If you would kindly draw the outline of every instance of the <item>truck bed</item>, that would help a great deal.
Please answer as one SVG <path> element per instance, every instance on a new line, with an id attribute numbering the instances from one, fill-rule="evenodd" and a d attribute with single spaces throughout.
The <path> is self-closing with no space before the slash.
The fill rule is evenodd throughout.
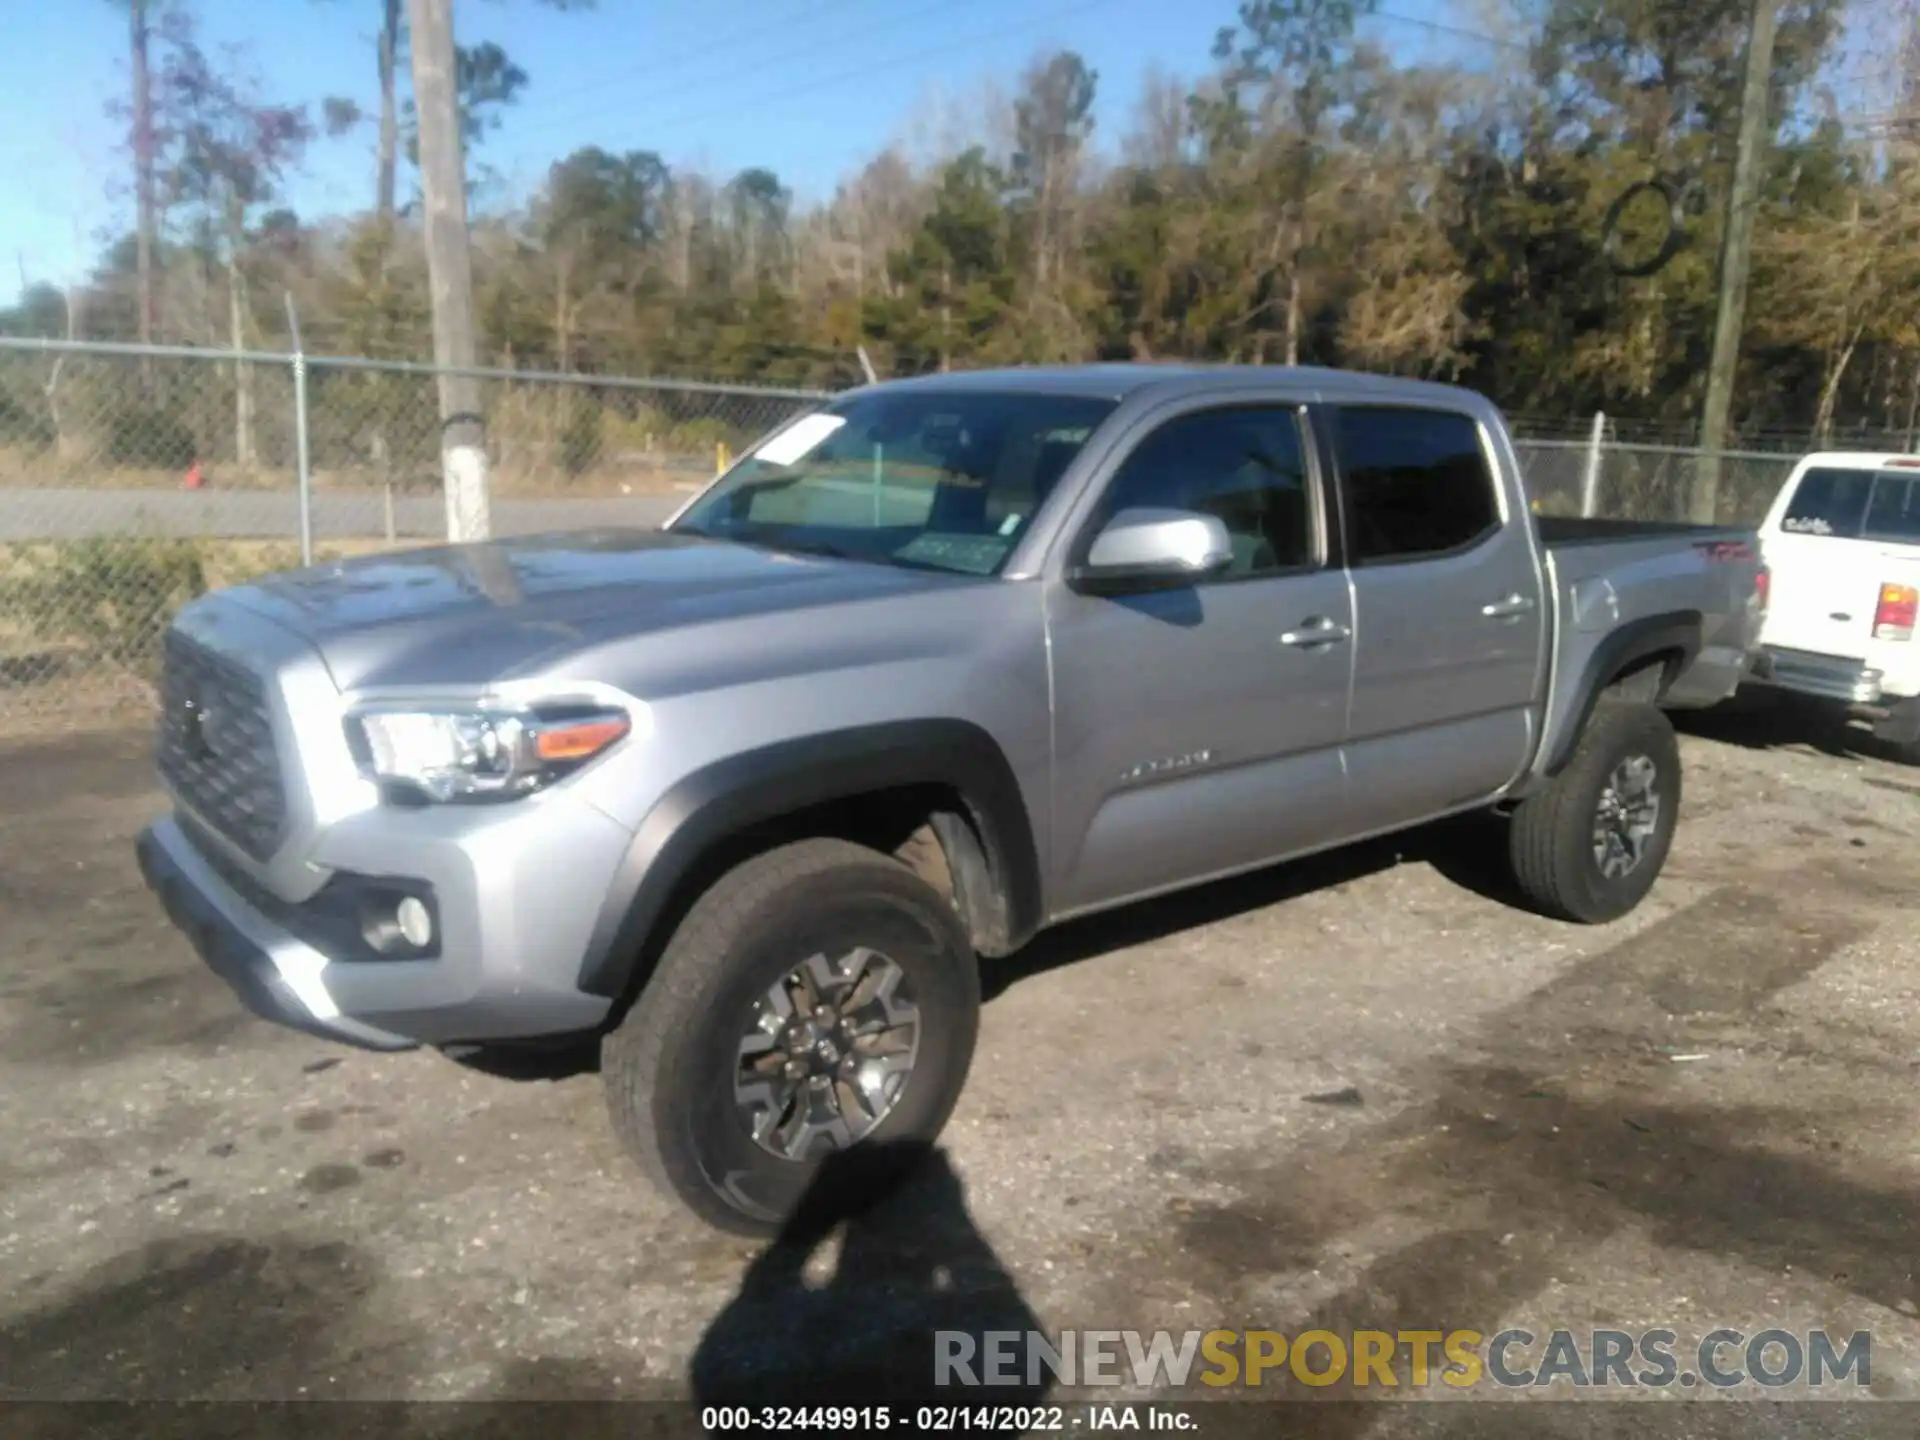
<path id="1" fill-rule="evenodd" d="M 1674 522 L 1541 515 L 1536 517 L 1536 528 L 1544 544 L 1553 549 L 1635 539 L 1752 539 L 1752 532 L 1735 527 Z"/>
<path id="2" fill-rule="evenodd" d="M 1537 524 L 1563 661 L 1576 667 L 1594 656 L 1583 637 L 1674 624 L 1697 626 L 1697 642 L 1689 664 L 1674 679 L 1662 699 L 1672 708 L 1693 708 L 1718 703 L 1732 693 L 1744 672 L 1758 626 L 1758 612 L 1749 606 L 1759 565 L 1757 536 L 1750 528 L 1670 522 L 1539 516 Z M 1573 715 L 1556 715 L 1556 725 L 1572 724 Z"/>

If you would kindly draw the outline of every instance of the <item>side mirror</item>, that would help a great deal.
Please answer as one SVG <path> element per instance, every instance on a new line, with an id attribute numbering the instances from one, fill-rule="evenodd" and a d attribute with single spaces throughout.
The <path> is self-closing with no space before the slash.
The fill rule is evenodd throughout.
<path id="1" fill-rule="evenodd" d="M 1069 575 L 1070 583 L 1078 590 L 1096 594 L 1179 587 L 1197 582 L 1225 569 L 1232 559 L 1231 539 L 1219 518 L 1190 511 L 1164 508 L 1129 508 L 1113 516 L 1096 536 L 1085 562 Z"/>

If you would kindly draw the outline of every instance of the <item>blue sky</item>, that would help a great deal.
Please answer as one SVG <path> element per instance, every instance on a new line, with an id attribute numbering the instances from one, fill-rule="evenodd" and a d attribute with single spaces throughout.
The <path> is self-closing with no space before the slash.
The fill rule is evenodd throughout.
<path id="1" fill-rule="evenodd" d="M 754 164 L 772 167 L 805 201 L 831 193 L 832 184 L 928 113 L 931 94 L 962 108 L 988 77 L 1008 81 L 1041 48 L 1072 46 L 1099 72 L 1098 129 L 1109 140 L 1124 130 L 1149 66 L 1188 76 L 1206 69 L 1212 34 L 1234 16 L 1235 0 L 601 0 L 594 11 L 558 14 L 529 0 L 455 0 L 461 41 L 496 40 L 530 75 L 529 87 L 478 157 L 501 177 L 497 201 L 535 187 L 552 160 L 581 145 L 644 149 L 723 175 Z M 7 0 L 6 42 L 0 54 L 0 296 L 15 291 L 20 277 L 63 283 L 84 274 L 105 235 L 126 229 L 132 215 L 120 126 L 105 111 L 127 86 L 125 9 L 109 0 Z M 235 45 L 266 98 L 317 105 L 331 94 L 374 105 L 376 0 L 189 0 L 210 53 Z M 288 202 L 308 218 L 368 206 L 373 188 L 373 135 L 364 131 L 315 145 L 289 186 Z M 1488 58 L 1488 45 L 1434 29 L 1433 23 L 1464 24 L 1452 0 L 1399 0 L 1374 27 L 1405 58 Z"/>

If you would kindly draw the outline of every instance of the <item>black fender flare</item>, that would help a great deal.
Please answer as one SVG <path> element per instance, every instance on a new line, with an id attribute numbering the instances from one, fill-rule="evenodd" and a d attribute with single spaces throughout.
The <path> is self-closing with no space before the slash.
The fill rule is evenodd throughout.
<path id="1" fill-rule="evenodd" d="M 1564 728 L 1545 767 L 1545 774 L 1555 775 L 1568 764 L 1608 683 L 1638 662 L 1659 654 L 1678 652 L 1681 661 L 1672 674 L 1678 675 L 1698 653 L 1702 643 L 1703 617 L 1699 611 L 1674 611 L 1643 617 L 1618 627 L 1597 646 L 1587 661 L 1578 680 L 1576 722 Z"/>
<path id="2" fill-rule="evenodd" d="M 993 948 L 999 953 L 1016 948 L 1040 928 L 1043 886 L 1032 826 L 1015 774 L 999 744 L 976 723 L 950 719 L 922 719 L 875 724 L 797 738 L 727 757 L 683 777 L 662 796 L 637 828 L 598 915 L 576 982 L 584 992 L 618 1000 L 628 995 L 644 955 L 675 894 L 705 856 L 742 831 L 820 804 L 912 785 L 938 784 L 959 792 L 978 837 L 992 884 L 1004 905 L 1004 931 Z"/>

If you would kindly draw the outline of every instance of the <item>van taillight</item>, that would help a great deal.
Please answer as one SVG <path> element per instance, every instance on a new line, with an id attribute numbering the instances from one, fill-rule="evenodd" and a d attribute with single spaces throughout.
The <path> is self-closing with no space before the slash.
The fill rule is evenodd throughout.
<path id="1" fill-rule="evenodd" d="M 1763 565 L 1756 571 L 1754 593 L 1757 606 L 1762 611 L 1767 610 L 1770 600 L 1770 571 Z"/>
<path id="2" fill-rule="evenodd" d="M 1916 610 L 1920 608 L 1920 590 L 1908 585 L 1885 582 L 1880 587 L 1872 634 L 1874 639 L 1904 641 L 1911 640 L 1916 620 Z"/>

